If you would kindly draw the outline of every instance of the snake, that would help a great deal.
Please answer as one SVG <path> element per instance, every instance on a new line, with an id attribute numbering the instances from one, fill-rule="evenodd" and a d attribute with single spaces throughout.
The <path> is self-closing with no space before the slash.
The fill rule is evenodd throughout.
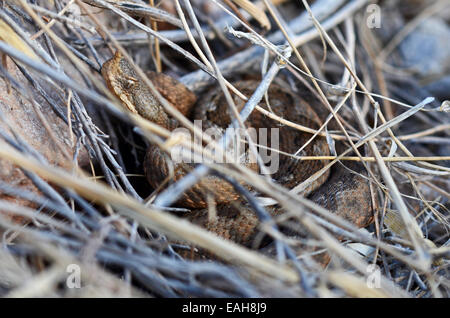
<path id="1" fill-rule="evenodd" d="M 246 246 L 252 246 L 258 234 L 260 221 L 252 209 L 244 204 L 237 208 L 235 203 L 239 201 L 241 195 L 231 183 L 216 175 L 209 174 L 183 193 L 177 204 L 191 209 L 186 218 L 193 222 L 222 237 Z M 345 219 L 358 227 L 365 227 L 373 222 L 376 205 L 372 199 L 368 178 L 364 177 L 364 170 L 359 164 L 339 164 L 334 166 L 308 186 L 302 194 L 314 202 Z M 133 68 L 123 56 L 117 51 L 113 57 L 103 63 L 101 73 L 109 89 L 121 102 L 124 107 L 150 121 L 171 131 L 180 126 L 177 120 L 171 117 L 147 85 L 141 81 Z M 222 133 L 231 124 L 233 115 L 221 88 L 213 87 L 198 97 L 184 85 L 172 77 L 162 73 L 148 72 L 147 75 L 161 95 L 184 115 L 193 120 L 201 120 L 203 130 L 213 128 Z M 289 189 L 293 188 L 321 169 L 327 164 L 327 160 L 315 160 L 301 161 L 287 155 L 295 153 L 311 138 L 311 134 L 285 125 L 258 111 L 253 111 L 246 120 L 246 125 L 256 129 L 267 128 L 267 139 L 271 140 L 271 128 L 278 128 L 278 146 L 280 153 L 277 171 L 269 176 L 276 182 Z M 272 83 L 267 91 L 267 99 L 258 103 L 261 107 L 284 119 L 317 130 L 322 122 L 315 109 L 319 106 L 317 101 L 310 102 L 290 89 L 278 84 Z M 174 183 L 184 177 L 188 171 L 195 167 L 194 163 L 173 162 L 161 148 L 153 144 L 148 147 L 143 166 L 148 183 L 155 189 L 164 184 L 168 178 Z M 302 149 L 301 155 L 310 156 L 330 156 L 330 148 L 325 138 L 319 136 Z M 244 96 L 250 97 L 258 86 L 259 80 L 237 80 L 232 83 Z M 216 216 L 211 218 L 208 209 L 208 195 L 213 197 L 216 204 Z M 232 98 L 239 112 L 246 103 L 235 93 Z M 273 216 L 283 214 L 281 208 L 274 207 L 269 211 Z M 258 165 L 249 163 L 247 167 L 258 172 Z"/>

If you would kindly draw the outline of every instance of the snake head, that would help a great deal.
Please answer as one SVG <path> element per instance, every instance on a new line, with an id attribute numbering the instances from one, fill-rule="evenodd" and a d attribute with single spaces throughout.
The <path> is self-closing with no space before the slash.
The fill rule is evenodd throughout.
<path id="1" fill-rule="evenodd" d="M 172 123 L 159 100 L 153 95 L 147 85 L 141 81 L 133 68 L 118 50 L 114 56 L 102 65 L 101 73 L 110 91 L 121 100 L 122 104 L 130 111 L 137 114 L 150 121 L 166 128 L 173 126 Z"/>
<path id="2" fill-rule="evenodd" d="M 138 80 L 135 72 L 119 51 L 116 51 L 115 55 L 104 63 L 101 69 L 101 73 L 106 83 L 109 90 L 117 97 L 118 97 L 127 109 L 134 113 L 139 113 L 136 109 L 136 94 L 133 93 L 139 85 L 139 80 Z"/>

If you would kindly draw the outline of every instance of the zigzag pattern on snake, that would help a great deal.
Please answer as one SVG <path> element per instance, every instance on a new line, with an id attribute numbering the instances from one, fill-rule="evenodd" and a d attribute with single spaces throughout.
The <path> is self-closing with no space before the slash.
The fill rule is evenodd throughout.
<path id="1" fill-rule="evenodd" d="M 234 191 L 233 186 L 217 176 L 209 175 L 183 194 L 178 204 L 192 208 L 192 212 L 186 217 L 190 220 L 221 236 L 250 247 L 258 233 L 258 219 L 252 210 L 243 204 L 237 210 L 232 203 L 240 199 L 239 194 Z M 311 184 L 303 195 L 308 196 L 313 201 L 348 220 L 359 227 L 365 227 L 373 221 L 373 209 L 368 181 L 341 164 L 337 164 L 327 173 Z M 171 130 L 177 127 L 178 123 L 165 112 L 163 107 L 144 84 L 140 82 L 134 70 L 118 52 L 114 57 L 104 63 L 102 69 L 102 74 L 109 88 L 122 102 L 126 108 L 153 122 Z M 228 105 L 220 88 L 214 88 L 200 97 L 196 103 L 196 96 L 176 80 L 163 74 L 149 73 L 149 77 L 162 95 L 185 115 L 194 120 L 202 120 L 203 129 L 212 128 L 222 130 L 229 126 L 231 119 Z M 270 109 L 279 116 L 292 122 L 315 129 L 320 127 L 321 121 L 311 105 L 291 91 L 273 83 L 268 90 Z M 155 189 L 170 175 L 176 181 L 183 177 L 195 164 L 175 163 L 168 161 L 168 156 L 155 146 L 149 146 L 145 160 L 145 173 L 148 181 Z M 246 121 L 246 127 L 267 128 L 267 139 L 270 140 L 270 128 L 279 128 L 279 151 L 293 154 L 310 138 L 310 134 L 283 125 L 255 110 Z M 321 160 L 299 161 L 284 155 L 279 155 L 279 170 L 271 176 L 278 183 L 288 188 L 294 187 L 322 168 L 327 163 Z M 330 153 L 325 138 L 317 137 L 303 151 L 300 155 L 313 156 L 326 156 Z M 239 81 L 232 84 L 249 98 L 259 83 L 255 81 Z M 213 193 L 217 208 L 217 217 L 211 221 L 208 217 L 206 193 Z M 358 173 L 364 174 L 364 170 L 359 164 L 345 164 Z M 235 94 L 233 98 L 239 111 L 246 104 Z M 274 216 L 284 212 L 279 209 L 273 207 L 270 211 Z M 265 102 L 261 101 L 260 106 L 269 109 Z M 256 171 L 257 165 L 247 165 Z"/>

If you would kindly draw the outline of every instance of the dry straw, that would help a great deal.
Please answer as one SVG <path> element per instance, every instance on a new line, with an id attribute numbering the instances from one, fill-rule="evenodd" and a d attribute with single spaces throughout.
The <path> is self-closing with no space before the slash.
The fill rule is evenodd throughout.
<path id="1" fill-rule="evenodd" d="M 0 181 L 0 191 L 8 195 L 0 200 L 0 231 L 3 245 L 0 251 L 0 294 L 9 297 L 61 296 L 266 297 L 448 297 L 450 282 L 448 278 L 449 182 L 448 154 L 436 153 L 435 148 L 449 144 L 449 120 L 444 108 L 427 98 L 414 106 L 388 95 L 390 82 L 383 72 L 383 66 L 404 37 L 414 31 L 420 21 L 434 15 L 446 5 L 440 0 L 419 13 L 380 53 L 367 45 L 369 29 L 358 31 L 354 26 L 363 20 L 367 0 L 318 0 L 310 7 L 305 0 L 297 18 L 287 21 L 283 14 L 284 1 L 235 1 L 231 9 L 214 0 L 207 4 L 222 12 L 222 18 L 211 26 L 191 0 L 174 1 L 175 12 L 169 13 L 150 2 L 141 1 L 79 0 L 29 3 L 21 1 L 4 1 L 0 9 L 0 51 L 3 63 L 0 69 L 1 80 L 35 108 L 37 116 L 57 146 L 57 136 L 41 109 L 48 109 L 68 125 L 72 156 L 61 146 L 71 164 L 69 170 L 55 167 L 30 147 L 19 131 L 0 114 L 0 158 L 17 166 L 38 190 L 24 190 L 11 183 Z M 183 73 L 167 53 L 174 52 L 196 71 L 185 74 L 179 79 L 194 91 L 201 92 L 210 82 L 220 86 L 226 95 L 235 124 L 244 127 L 250 112 L 260 112 L 284 125 L 312 134 L 311 139 L 326 138 L 330 145 L 337 141 L 345 142 L 347 149 L 333 156 L 301 156 L 301 148 L 296 154 L 278 153 L 299 160 L 330 160 L 324 168 L 292 189 L 287 189 L 237 164 L 226 166 L 211 164 L 200 165 L 181 180 L 145 199 L 135 173 L 125 173 L 131 156 L 120 143 L 131 147 L 133 156 L 142 151 L 143 140 L 153 142 L 166 151 L 187 140 L 173 138 L 169 131 L 125 111 L 100 80 L 100 65 L 118 49 L 135 69 L 140 79 L 152 90 L 168 112 L 193 133 L 203 137 L 203 133 L 161 96 L 136 62 L 144 47 L 147 53 L 150 46 L 157 66 L 163 64 L 174 73 Z M 241 189 L 256 214 L 265 221 L 260 227 L 274 238 L 274 255 L 244 247 L 218 237 L 174 215 L 189 210 L 170 207 L 181 193 L 204 176 L 213 172 L 224 177 L 238 188 L 243 180 L 258 192 L 258 196 Z M 298 194 L 329 169 L 345 161 L 359 161 L 367 170 L 373 196 L 381 202 L 374 226 L 361 230 Z M 303 80 L 330 115 L 317 131 L 289 121 L 257 105 L 273 80 L 291 81 L 293 77 Z M 328 250 L 333 260 L 325 270 L 308 255 L 297 258 L 294 252 L 296 240 L 279 232 L 276 226 L 288 215 L 309 234 L 300 242 Z M 245 71 L 259 70 L 264 55 L 270 66 L 266 71 L 255 94 L 249 100 L 230 83 L 230 79 Z M 83 282 L 90 286 L 80 291 L 59 288 L 71 263 L 81 268 Z M 214 260 L 200 262 L 182 259 L 176 251 L 198 246 L 215 255 Z M 77 157 L 83 150 L 89 154 L 93 174 L 89 175 L 78 167 Z M 288 213 L 272 219 L 265 209 L 272 204 L 280 204 Z M 5 66 L 13 61 L 24 76 L 21 82 L 11 76 Z M 372 288 L 368 281 L 373 273 L 366 269 L 378 264 L 379 286 Z M 230 46 L 242 45 L 244 40 L 251 46 L 220 60 Z M 248 102 L 242 112 L 237 111 L 230 94 L 236 94 Z M 429 154 L 414 156 L 408 147 L 423 144 Z M 111 32 L 113 25 L 104 16 L 121 21 L 122 31 Z M 162 22 L 172 25 L 177 29 L 159 30 Z M 266 35 L 260 35 L 251 25 L 266 28 Z M 224 153 L 221 143 L 213 143 L 215 152 Z M 253 151 L 262 146 L 247 138 Z M 333 119 L 338 130 L 327 130 Z M 201 146 L 195 145 L 193 151 L 204 153 Z M 285 47 L 291 47 L 292 55 L 286 53 Z M 103 131 L 96 125 L 100 117 Z M 285 66 L 287 75 L 279 72 Z M 380 87 L 381 95 L 373 87 Z"/>

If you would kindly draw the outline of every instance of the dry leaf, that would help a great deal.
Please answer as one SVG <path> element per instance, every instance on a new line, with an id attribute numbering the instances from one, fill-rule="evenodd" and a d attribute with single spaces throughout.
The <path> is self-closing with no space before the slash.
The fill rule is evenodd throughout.
<path id="1" fill-rule="evenodd" d="M 409 237 L 408 232 L 404 223 L 399 213 L 395 211 L 391 210 L 388 210 L 384 218 L 384 223 L 388 228 L 389 230 L 400 237 L 404 239 L 409 240 Z M 413 230 L 417 233 L 418 236 L 423 237 L 423 234 L 421 230 L 418 226 L 415 226 Z M 417 222 L 412 224 L 417 225 Z"/>
<path id="2" fill-rule="evenodd" d="M 263 10 L 259 8 L 251 2 L 248 0 L 233 0 L 236 4 L 246 11 L 261 24 L 261 26 L 268 30 L 270 30 L 271 26 L 270 22 L 267 16 Z"/>
<path id="3" fill-rule="evenodd" d="M 22 52 L 31 58 L 35 60 L 38 60 L 38 58 L 33 51 L 23 39 L 4 21 L 0 18 L 0 40 L 4 42 Z"/>

